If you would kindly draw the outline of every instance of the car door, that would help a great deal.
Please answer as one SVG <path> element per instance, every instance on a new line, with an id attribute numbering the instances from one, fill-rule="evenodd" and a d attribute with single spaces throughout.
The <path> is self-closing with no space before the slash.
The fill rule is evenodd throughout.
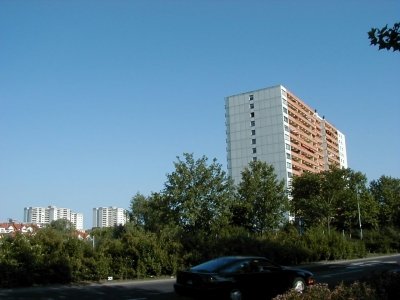
<path id="1" fill-rule="evenodd" d="M 285 278 L 284 273 L 281 267 L 267 260 L 261 259 L 253 261 L 253 265 L 257 265 L 257 272 L 254 272 L 253 277 L 254 286 L 253 289 L 260 295 L 265 295 L 271 297 L 277 295 L 278 292 L 282 290 L 282 286 L 284 285 Z"/>
<path id="2" fill-rule="evenodd" d="M 269 263 L 261 259 L 254 258 L 242 264 L 241 268 L 236 272 L 235 276 L 235 285 L 244 293 L 244 298 L 249 299 L 257 299 L 259 298 L 264 299 L 268 296 L 272 295 L 273 291 L 275 290 L 275 286 L 277 282 L 276 276 L 277 274 L 276 270 L 276 266 Z"/>

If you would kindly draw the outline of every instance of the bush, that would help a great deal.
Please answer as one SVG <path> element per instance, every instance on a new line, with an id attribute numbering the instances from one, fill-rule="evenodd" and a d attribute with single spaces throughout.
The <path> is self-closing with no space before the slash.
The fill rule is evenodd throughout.
<path id="1" fill-rule="evenodd" d="M 279 230 L 258 234 L 251 233 L 241 227 L 225 227 L 214 233 L 199 230 L 192 232 L 185 232 L 175 226 L 165 227 L 156 234 L 128 224 L 114 228 L 97 229 L 91 233 L 96 238 L 94 243 L 78 239 L 69 232 L 60 232 L 52 228 L 41 229 L 35 236 L 20 235 L 0 239 L 0 287 L 27 286 L 36 284 L 63 283 L 100 280 L 112 276 L 116 279 L 132 279 L 152 276 L 175 275 L 176 271 L 212 258 L 225 255 L 255 255 L 264 256 L 283 265 L 294 265 L 315 261 L 356 258 L 366 256 L 366 244 L 369 250 L 388 252 L 400 248 L 400 233 L 392 228 L 387 228 L 382 231 L 366 231 L 364 240 L 353 240 L 333 230 L 329 233 L 320 227 L 311 228 L 302 235 L 290 224 Z M 380 293 L 391 289 L 383 283 L 399 279 L 394 277 L 384 282 L 377 280 L 381 284 L 373 287 Z M 324 287 L 318 286 L 319 292 L 323 293 Z"/>
<path id="2" fill-rule="evenodd" d="M 273 299 L 276 300 L 341 300 L 356 299 L 371 300 L 375 300 L 382 299 L 377 297 L 376 291 L 367 284 L 365 283 L 356 282 L 350 285 L 340 284 L 332 290 L 330 290 L 327 284 L 317 284 L 313 286 L 309 287 L 302 293 L 291 290 L 286 293 L 282 295 L 279 295 Z"/>
<path id="3" fill-rule="evenodd" d="M 376 294 L 380 297 L 377 298 L 384 300 L 388 299 L 400 299 L 400 271 L 396 272 L 390 271 L 373 275 L 366 281 L 376 290 Z"/>
<path id="4" fill-rule="evenodd" d="M 366 255 L 366 249 L 364 243 L 359 240 L 352 240 L 336 231 L 325 232 L 323 228 L 317 227 L 309 230 L 302 236 L 304 247 L 308 248 L 311 254 L 310 258 L 314 261 L 327 260 L 347 259 L 367 256 Z"/>
<path id="5" fill-rule="evenodd" d="M 364 240 L 367 250 L 372 253 L 391 253 L 400 251 L 400 233 L 398 229 L 389 227 L 381 229 L 373 230 L 369 230 L 364 232 Z"/>

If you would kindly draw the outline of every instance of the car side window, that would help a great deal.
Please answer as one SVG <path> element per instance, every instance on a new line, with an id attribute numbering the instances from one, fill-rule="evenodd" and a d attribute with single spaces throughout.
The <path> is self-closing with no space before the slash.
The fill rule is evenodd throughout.
<path id="1" fill-rule="evenodd" d="M 266 261 L 262 260 L 263 261 L 259 261 L 259 268 L 260 272 L 268 272 L 273 271 L 278 269 L 278 267 L 270 262 L 265 260 Z"/>
<path id="2" fill-rule="evenodd" d="M 248 262 L 244 262 L 240 264 L 240 266 L 237 271 L 239 273 L 248 273 L 249 271 L 249 264 Z"/>
<path id="3" fill-rule="evenodd" d="M 254 260 L 247 261 L 243 261 L 227 266 L 219 271 L 222 271 L 220 272 L 235 273 L 248 273 L 269 272 L 277 269 L 277 266 L 267 260 L 253 259 Z"/>
<path id="4" fill-rule="evenodd" d="M 244 273 L 257 273 L 262 271 L 261 267 L 260 269 L 260 264 L 258 260 L 253 260 L 248 262 L 247 262 L 244 264 L 242 269 Z"/>
<path id="5" fill-rule="evenodd" d="M 242 273 L 246 272 L 247 268 L 247 262 L 237 262 L 233 264 L 231 264 L 220 270 L 221 272 L 234 273 Z"/>
<path id="6" fill-rule="evenodd" d="M 252 262 L 248 261 L 244 262 L 241 262 L 237 269 L 235 270 L 237 273 L 244 274 L 256 272 L 257 268 Z"/>

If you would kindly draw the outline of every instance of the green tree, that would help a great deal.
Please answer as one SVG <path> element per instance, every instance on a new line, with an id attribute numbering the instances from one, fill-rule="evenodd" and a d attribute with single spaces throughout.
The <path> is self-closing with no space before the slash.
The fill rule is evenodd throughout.
<path id="1" fill-rule="evenodd" d="M 249 166 L 242 171 L 242 179 L 238 186 L 238 200 L 240 201 L 236 207 L 236 212 L 242 213 L 243 226 L 252 231 L 252 232 L 261 233 L 277 228 L 284 223 L 287 216 L 284 215 L 289 211 L 288 201 L 284 180 L 278 181 L 273 166 L 261 161 L 250 162 Z"/>
<path id="2" fill-rule="evenodd" d="M 387 25 L 380 29 L 376 28 L 372 28 L 368 33 L 369 40 L 371 45 L 379 45 L 379 50 L 383 49 L 396 51 L 400 51 L 400 23 L 395 23 L 392 28 L 388 28 L 388 25 Z"/>
<path id="3" fill-rule="evenodd" d="M 367 180 L 364 174 L 348 169 L 335 168 L 316 174 L 308 173 L 304 173 L 300 176 L 296 176 L 293 180 L 291 193 L 292 197 L 292 210 L 297 218 L 301 218 L 307 226 L 314 226 L 325 225 L 329 232 L 333 223 L 338 230 L 347 230 L 351 232 L 356 228 L 358 228 L 361 214 L 364 227 L 372 228 L 377 226 L 377 206 L 366 186 Z"/>
<path id="4" fill-rule="evenodd" d="M 214 159 L 211 164 L 208 164 L 208 159 L 204 156 L 199 159 L 195 160 L 192 154 L 184 153 L 184 161 L 177 157 L 178 161 L 174 163 L 175 169 L 172 173 L 167 175 L 167 179 L 164 190 L 159 194 L 154 194 L 150 206 L 157 204 L 156 208 L 159 214 L 160 220 L 159 224 L 163 224 L 167 221 L 169 225 L 176 225 L 188 232 L 199 230 L 210 233 L 229 223 L 230 215 L 229 209 L 233 193 L 233 187 L 232 182 L 223 170 L 221 165 Z"/>
<path id="5" fill-rule="evenodd" d="M 291 211 L 299 222 L 301 227 L 302 226 L 308 227 L 321 225 L 323 222 L 325 214 L 324 208 L 320 200 L 321 194 L 321 176 L 316 173 L 305 172 L 298 176 L 294 176 L 292 181 L 291 192 L 292 200 L 290 201 L 291 207 Z"/>
<path id="6" fill-rule="evenodd" d="M 369 229 L 378 227 L 378 206 L 368 189 L 366 176 L 360 172 L 357 172 L 348 168 L 349 169 L 340 169 L 342 179 L 340 184 L 342 191 L 341 196 L 337 205 L 337 213 L 334 220 L 337 229 L 342 230 L 346 230 L 352 233 L 356 229 L 361 231 L 361 228 L 367 228 Z"/>
<path id="7" fill-rule="evenodd" d="M 59 219 L 52 221 L 48 226 L 48 227 L 56 230 L 63 233 L 70 233 L 75 230 L 75 228 L 74 224 L 70 221 L 66 219 Z"/>
<path id="8" fill-rule="evenodd" d="M 37 283 L 41 283 L 43 257 L 41 253 L 41 247 L 32 242 L 30 237 L 17 232 L 16 237 L 10 237 L 1 239 L 0 246 L 0 287 L 27 286 Z"/>
<path id="9" fill-rule="evenodd" d="M 136 193 L 136 195 L 131 199 L 130 210 L 130 222 L 138 226 L 145 227 L 146 223 L 148 223 L 148 213 L 149 215 L 148 206 L 148 198 L 140 193 Z"/>
<path id="10" fill-rule="evenodd" d="M 379 206 L 379 217 L 381 226 L 391 226 L 400 227 L 400 179 L 394 178 L 387 176 L 382 176 L 377 180 L 373 180 L 370 184 L 370 190 L 373 196 L 377 202 Z"/>
<path id="11" fill-rule="evenodd" d="M 345 176 L 346 169 L 341 169 L 334 166 L 332 169 L 324 171 L 320 173 L 321 179 L 321 190 L 320 199 L 323 211 L 325 212 L 325 223 L 330 233 L 331 226 L 331 222 L 336 218 L 339 211 L 343 204 L 346 200 L 347 196 L 346 185 L 347 187 L 346 174 Z"/>
<path id="12" fill-rule="evenodd" d="M 150 197 L 146 197 L 138 193 L 132 198 L 131 203 L 131 222 L 137 226 L 144 228 L 146 230 L 153 232 L 159 232 L 166 227 L 171 227 L 178 226 L 179 212 L 171 207 L 170 199 L 167 197 L 165 197 L 163 193 L 152 193 Z"/>
<path id="13" fill-rule="evenodd" d="M 44 228 L 38 231 L 32 238 L 32 243 L 35 243 L 41 250 L 41 254 L 43 258 L 42 267 L 43 269 L 41 274 L 43 282 L 54 283 L 67 283 L 73 280 L 80 280 L 80 275 L 74 276 L 72 272 L 79 273 L 79 270 L 71 265 L 71 256 L 76 261 L 78 261 L 76 265 L 79 265 L 80 258 L 78 247 L 78 245 L 73 243 L 72 240 L 78 240 L 69 232 L 65 232 L 65 226 L 59 227 L 55 226 L 55 228 L 51 227 Z M 55 222 L 54 224 L 70 224 L 66 222 Z"/>

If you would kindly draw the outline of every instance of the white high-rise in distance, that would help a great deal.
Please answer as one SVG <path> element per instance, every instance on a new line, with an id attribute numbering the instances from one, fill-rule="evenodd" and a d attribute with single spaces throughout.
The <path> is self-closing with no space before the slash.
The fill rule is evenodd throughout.
<path id="1" fill-rule="evenodd" d="M 306 171 L 315 173 L 327 170 L 334 165 L 347 169 L 347 160 L 345 136 L 323 117 L 319 116 L 316 110 L 310 107 L 283 86 L 279 85 L 271 87 L 248 92 L 226 97 L 225 101 L 227 146 L 227 162 L 228 172 L 236 184 L 241 181 L 241 172 L 252 161 L 261 160 L 273 165 L 278 179 L 283 179 L 288 187 L 293 175 L 298 175 Z"/>
<path id="2" fill-rule="evenodd" d="M 124 225 L 129 219 L 128 215 L 128 211 L 126 209 L 114 207 L 99 207 L 97 208 L 93 208 L 93 227 L 110 227 L 118 225 Z"/>
<path id="3" fill-rule="evenodd" d="M 58 208 L 54 206 L 50 206 L 46 207 L 24 207 L 24 222 L 37 224 L 38 226 L 49 224 L 53 221 L 59 220 L 60 219 L 64 219 L 70 221 L 74 225 L 77 230 L 83 230 L 83 213 L 73 213 L 70 209 L 66 208 Z"/>

